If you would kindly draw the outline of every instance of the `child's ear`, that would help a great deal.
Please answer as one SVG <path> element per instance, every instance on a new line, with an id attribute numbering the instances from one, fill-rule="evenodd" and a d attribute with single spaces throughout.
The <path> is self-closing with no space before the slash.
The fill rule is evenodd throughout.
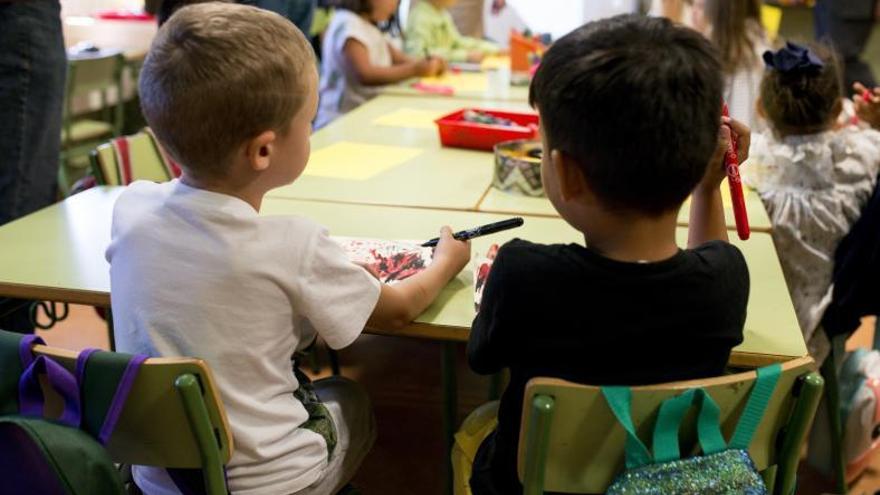
<path id="1" fill-rule="evenodd" d="M 759 97 L 755 103 L 755 107 L 757 115 L 763 120 L 767 120 L 766 112 L 762 101 Z"/>
<path id="2" fill-rule="evenodd" d="M 582 171 L 578 162 L 563 152 L 555 149 L 551 151 L 551 165 L 559 186 L 559 194 L 564 201 L 568 201 L 582 196 L 587 188 L 586 182 Z"/>
<path id="3" fill-rule="evenodd" d="M 255 137 L 247 141 L 245 148 L 246 157 L 249 165 L 254 171 L 264 171 L 270 166 L 276 135 L 274 131 L 264 131 Z"/>

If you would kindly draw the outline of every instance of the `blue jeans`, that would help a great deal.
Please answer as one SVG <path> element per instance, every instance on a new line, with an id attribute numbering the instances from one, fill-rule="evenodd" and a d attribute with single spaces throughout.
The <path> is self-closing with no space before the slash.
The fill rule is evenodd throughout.
<path id="1" fill-rule="evenodd" d="M 62 106 L 66 71 L 66 55 L 63 41 L 58 0 L 25 0 L 6 3 L 0 2 L 0 225 L 52 204 L 57 193 Z M 0 327 L 10 330 L 27 331 L 30 326 L 26 314 L 19 311 L 3 316 L 12 307 L 20 306 L 21 302 L 0 298 Z"/>

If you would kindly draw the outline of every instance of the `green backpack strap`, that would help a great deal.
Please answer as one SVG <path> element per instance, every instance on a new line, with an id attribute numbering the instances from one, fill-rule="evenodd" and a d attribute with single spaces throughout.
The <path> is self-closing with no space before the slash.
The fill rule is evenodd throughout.
<path id="1" fill-rule="evenodd" d="M 680 459 L 679 436 L 680 426 L 686 414 L 696 402 L 700 407 L 697 422 L 698 439 L 704 455 L 711 454 L 725 450 L 727 446 L 720 429 L 720 409 L 711 397 L 703 388 L 692 388 L 677 396 L 666 400 L 661 404 L 654 430 L 652 446 L 655 462 L 667 462 Z"/>
<path id="2" fill-rule="evenodd" d="M 625 459 L 627 468 L 632 469 L 653 463 L 650 452 L 638 437 L 631 416 L 631 388 L 623 386 L 602 386 L 601 390 L 609 407 L 619 423 L 625 429 L 627 436 L 625 446 Z"/>
<path id="3" fill-rule="evenodd" d="M 744 410 L 740 418 L 730 442 L 729 447 L 735 449 L 748 450 L 755 431 L 762 420 L 767 407 L 782 373 L 782 367 L 779 363 L 756 369 L 757 377 Z"/>

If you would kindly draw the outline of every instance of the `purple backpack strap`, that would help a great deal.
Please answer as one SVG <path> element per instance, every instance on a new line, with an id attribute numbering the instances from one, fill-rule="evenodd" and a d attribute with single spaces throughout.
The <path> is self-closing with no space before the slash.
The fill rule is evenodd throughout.
<path id="1" fill-rule="evenodd" d="M 44 356 L 38 356 L 24 371 L 19 380 L 19 407 L 21 414 L 26 416 L 43 417 L 43 412 L 45 400 L 40 386 L 39 375 L 44 372 L 52 388 L 61 395 L 64 401 L 64 409 L 59 420 L 66 425 L 79 428 L 81 420 L 80 396 L 78 385 L 75 377 L 58 363 Z"/>
<path id="2" fill-rule="evenodd" d="M 21 361 L 22 369 L 27 369 L 34 360 L 32 349 L 33 345 L 38 344 L 45 345 L 44 341 L 41 337 L 31 334 L 27 334 L 21 338 L 19 346 L 19 353 Z"/>
<path id="3" fill-rule="evenodd" d="M 138 372 L 141 366 L 148 357 L 144 355 L 139 354 L 133 356 L 128 363 L 118 384 L 110 406 L 107 412 L 98 436 L 98 440 L 103 446 L 107 443 L 118 421 L 125 403 L 133 385 Z"/>

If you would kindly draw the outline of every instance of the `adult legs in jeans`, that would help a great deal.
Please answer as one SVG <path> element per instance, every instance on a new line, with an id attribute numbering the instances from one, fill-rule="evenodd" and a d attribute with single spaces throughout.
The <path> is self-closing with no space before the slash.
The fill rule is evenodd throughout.
<path id="1" fill-rule="evenodd" d="M 296 495 L 333 495 L 352 479 L 375 441 L 376 435 L 376 428 L 370 399 L 361 385 L 343 377 L 332 377 L 313 382 L 314 389 L 319 399 L 329 411 L 333 419 L 337 434 L 337 443 L 332 456 L 320 480 L 300 492 Z"/>
<path id="2" fill-rule="evenodd" d="M 66 61 L 60 18 L 60 6 L 58 0 L 29 0 L 25 1 L 0 2 L 0 225 L 30 213 L 52 203 L 56 196 L 63 94 L 65 81 Z M 22 301 L 0 298 L 0 328 L 22 332 L 34 331 L 28 316 L 28 305 Z"/>

